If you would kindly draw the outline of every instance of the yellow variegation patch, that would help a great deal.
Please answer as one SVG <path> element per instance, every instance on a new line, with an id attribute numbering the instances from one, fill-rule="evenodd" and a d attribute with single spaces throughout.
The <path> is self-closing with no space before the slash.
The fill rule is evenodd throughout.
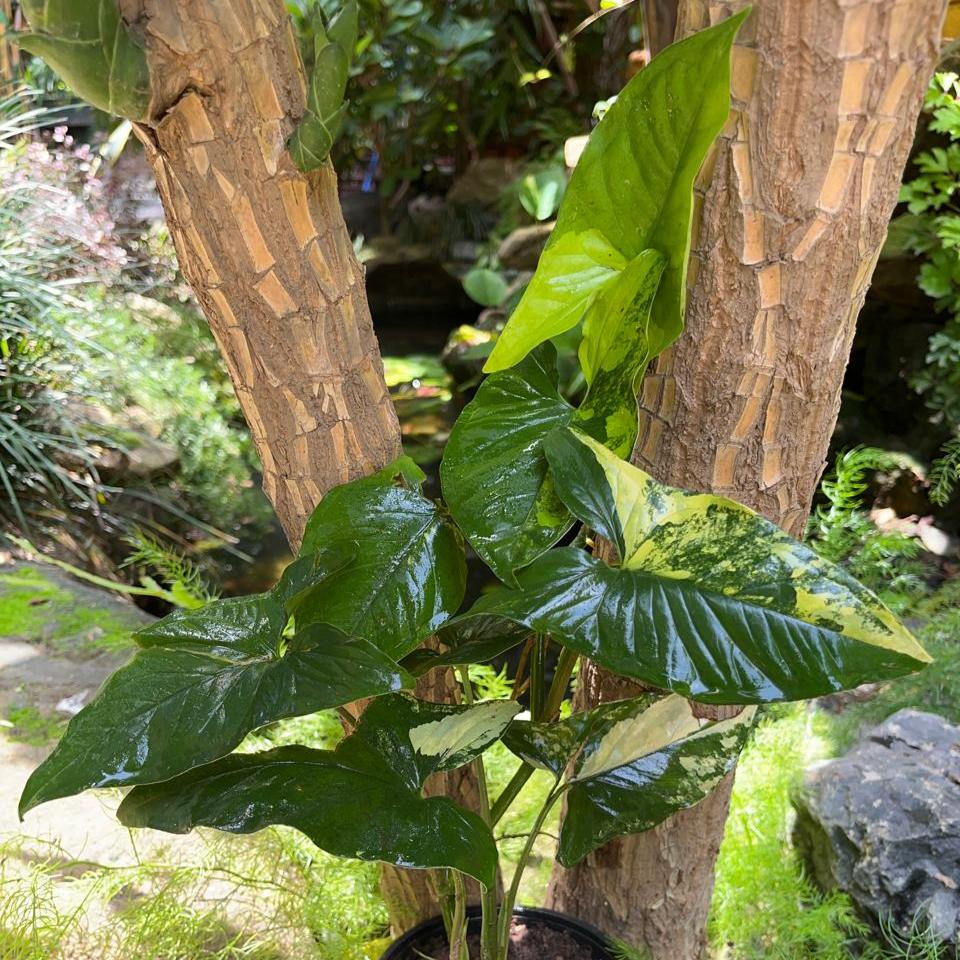
<path id="1" fill-rule="evenodd" d="M 877 597 L 843 571 L 747 507 L 729 499 L 708 494 L 691 493 L 659 483 L 648 474 L 618 457 L 589 437 L 577 431 L 576 438 L 592 451 L 609 485 L 613 511 L 619 521 L 624 543 L 623 568 L 673 580 L 695 582 L 699 589 L 779 612 L 785 616 L 834 630 L 842 636 L 908 656 L 922 664 L 932 659 L 891 611 Z"/>

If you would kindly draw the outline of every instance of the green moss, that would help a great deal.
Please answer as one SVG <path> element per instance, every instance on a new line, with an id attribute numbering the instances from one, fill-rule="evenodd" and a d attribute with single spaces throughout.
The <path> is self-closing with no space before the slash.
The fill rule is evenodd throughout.
<path id="1" fill-rule="evenodd" d="M 133 615 L 126 617 L 104 605 L 87 605 L 80 596 L 64 588 L 38 567 L 22 565 L 7 573 L 0 573 L 0 636 L 20 638 L 28 642 L 41 642 L 49 644 L 57 651 L 90 656 L 101 651 L 120 652 L 131 648 L 130 634 L 138 625 Z"/>
<path id="2" fill-rule="evenodd" d="M 6 734 L 14 740 L 31 746 L 42 747 L 49 746 L 61 736 L 66 725 L 66 720 L 58 717 L 44 714 L 36 708 L 27 706 L 9 708 L 4 726 Z"/>

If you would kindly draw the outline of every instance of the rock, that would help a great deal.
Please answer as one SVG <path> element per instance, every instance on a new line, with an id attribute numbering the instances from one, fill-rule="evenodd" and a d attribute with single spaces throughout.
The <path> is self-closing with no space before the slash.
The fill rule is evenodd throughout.
<path id="1" fill-rule="evenodd" d="M 960 924 L 960 728 L 935 715 L 905 708 L 868 733 L 846 756 L 811 767 L 794 799 L 797 815 L 793 841 L 818 884 L 827 890 L 839 888 L 847 892 L 864 915 L 875 924 L 889 920 L 906 935 L 917 917 L 926 918 L 933 933 L 947 944 L 957 944 Z"/>
<path id="2" fill-rule="evenodd" d="M 957 540 L 947 532 L 935 526 L 930 522 L 921 521 L 918 525 L 918 535 L 926 550 L 935 555 L 941 557 L 949 556 L 957 552 Z"/>
<path id="3" fill-rule="evenodd" d="M 503 191 L 521 173 L 521 165 L 515 160 L 503 157 L 486 157 L 473 162 L 466 169 L 453 183 L 447 195 L 447 202 L 455 207 L 489 208 L 496 207 Z"/>
<path id="4" fill-rule="evenodd" d="M 571 170 L 576 167 L 582 154 L 586 147 L 589 137 L 588 135 L 581 135 L 567 138 L 564 145 L 564 158 L 566 166 Z"/>
<path id="5" fill-rule="evenodd" d="M 515 229 L 501 243 L 497 252 L 497 258 L 504 269 L 519 270 L 535 270 L 546 243 L 555 225 L 555 220 Z"/>
<path id="6" fill-rule="evenodd" d="M 179 463 L 179 451 L 172 445 L 156 439 L 144 433 L 130 431 L 128 437 L 125 452 L 127 458 L 126 473 L 135 477 L 147 479 L 173 471 Z"/>

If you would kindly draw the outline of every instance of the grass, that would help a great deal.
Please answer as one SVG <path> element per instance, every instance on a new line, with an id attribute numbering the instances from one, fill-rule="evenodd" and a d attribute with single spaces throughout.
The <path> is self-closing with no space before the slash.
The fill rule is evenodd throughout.
<path id="1" fill-rule="evenodd" d="M 758 725 L 740 763 L 729 818 L 719 860 L 711 923 L 711 939 L 716 955 L 744 960 L 848 960 L 847 942 L 863 931 L 846 896 L 821 894 L 803 874 L 789 850 L 790 792 L 805 767 L 831 753 L 827 718 L 799 705 L 768 712 Z"/>
<path id="2" fill-rule="evenodd" d="M 137 624 L 133 617 L 124 618 L 108 608 L 87 606 L 82 600 L 50 579 L 38 566 L 19 565 L 10 573 L 0 573 L 0 637 L 18 637 L 30 642 L 48 642 L 55 650 L 91 655 L 100 652 L 121 652 L 131 648 L 130 633 Z"/>

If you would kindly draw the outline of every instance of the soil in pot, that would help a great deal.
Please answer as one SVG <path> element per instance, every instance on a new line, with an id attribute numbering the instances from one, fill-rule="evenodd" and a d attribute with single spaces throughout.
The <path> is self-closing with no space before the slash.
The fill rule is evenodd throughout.
<path id="1" fill-rule="evenodd" d="M 513 918 L 508 960 L 610 960 L 611 955 L 601 935 L 585 925 L 547 910 L 526 910 Z M 398 941 L 384 956 L 390 960 L 449 960 L 449 945 L 441 923 L 435 921 L 427 924 Z M 468 937 L 469 952 L 472 959 L 480 957 L 479 917 L 471 916 Z"/>

